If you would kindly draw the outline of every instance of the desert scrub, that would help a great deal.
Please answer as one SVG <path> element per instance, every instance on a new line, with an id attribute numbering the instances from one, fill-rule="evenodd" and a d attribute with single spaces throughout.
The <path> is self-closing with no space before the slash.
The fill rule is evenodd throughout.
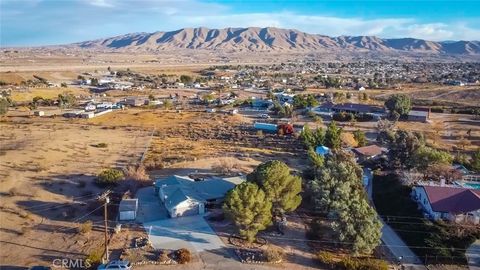
<path id="1" fill-rule="evenodd" d="M 95 181 L 98 185 L 103 186 L 115 184 L 124 178 L 124 173 L 121 171 L 117 169 L 109 168 L 111 169 L 106 169 L 101 172 L 97 177 Z"/>
<path id="2" fill-rule="evenodd" d="M 266 250 L 263 251 L 263 254 L 267 262 L 278 262 L 282 261 L 285 255 L 284 251 L 282 249 L 277 247 L 273 247 L 269 246 Z"/>
<path id="3" fill-rule="evenodd" d="M 188 249 L 182 248 L 180 249 L 178 249 L 175 253 L 177 261 L 180 264 L 185 264 L 191 262 L 192 258 L 191 253 Z"/>
<path id="4" fill-rule="evenodd" d="M 92 144 L 92 147 L 101 148 L 107 148 L 108 146 L 108 144 L 106 143 L 100 143 L 96 144 Z"/>
<path id="5" fill-rule="evenodd" d="M 82 234 L 86 234 L 91 232 L 93 227 L 93 225 L 92 221 L 87 221 L 79 225 L 78 230 L 79 233 Z"/>

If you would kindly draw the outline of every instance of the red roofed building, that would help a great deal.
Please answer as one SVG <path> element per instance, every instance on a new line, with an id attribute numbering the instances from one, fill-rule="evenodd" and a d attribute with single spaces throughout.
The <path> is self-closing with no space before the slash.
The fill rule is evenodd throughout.
<path id="1" fill-rule="evenodd" d="M 356 156 L 358 161 L 361 162 L 368 160 L 375 159 L 379 157 L 387 152 L 387 150 L 376 145 L 368 145 L 370 146 L 365 146 L 352 149 Z"/>
<path id="2" fill-rule="evenodd" d="M 457 187 L 435 186 L 415 186 L 412 192 L 412 197 L 421 207 L 424 212 L 432 219 L 436 220 L 441 219 L 459 222 L 469 221 L 479 225 L 480 219 L 480 190 Z"/>

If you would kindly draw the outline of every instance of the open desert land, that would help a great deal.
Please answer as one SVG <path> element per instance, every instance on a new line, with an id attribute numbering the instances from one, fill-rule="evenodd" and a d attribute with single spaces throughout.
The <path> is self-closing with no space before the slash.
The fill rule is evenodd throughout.
<path id="1" fill-rule="evenodd" d="M 266 135 L 262 140 L 258 140 L 255 133 L 248 130 L 249 122 L 238 115 L 233 116 L 198 112 L 183 112 L 141 109 L 126 109 L 92 119 L 33 118 L 28 111 L 18 110 L 1 120 L 1 163 L 0 172 L 2 177 L 1 190 L 2 197 L 1 212 L 1 244 L 9 248 L 2 251 L 0 264 L 5 265 L 20 261 L 27 265 L 48 263 L 56 256 L 66 254 L 73 258 L 82 258 L 101 246 L 101 232 L 96 226 L 102 221 L 100 212 L 89 213 L 97 207 L 96 197 L 102 190 L 93 183 L 96 174 L 106 167 L 125 168 L 130 165 L 139 163 L 145 152 L 144 163 L 153 177 L 170 173 L 184 174 L 197 172 L 202 173 L 224 174 L 245 173 L 250 171 L 261 162 L 272 158 L 285 160 L 292 167 L 302 168 L 298 154 L 293 153 L 296 144 L 290 139 Z M 86 235 L 78 232 L 78 227 L 86 220 L 93 220 L 94 230 Z M 105 148 L 98 148 L 99 143 L 107 143 Z"/>
<path id="2" fill-rule="evenodd" d="M 1 182 L 1 243 L 3 248 L 0 257 L 2 267 L 21 262 L 25 266 L 48 262 L 59 256 L 66 256 L 74 258 L 82 258 L 101 245 L 98 241 L 101 235 L 96 229 L 102 219 L 102 211 L 94 211 L 100 204 L 95 201 L 102 190 L 92 183 L 96 174 L 104 168 L 113 167 L 124 167 L 139 160 L 148 140 L 148 133 L 143 130 L 115 129 L 85 124 L 70 123 L 62 121 L 37 122 L 30 119 L 15 120 L 11 119 L 1 119 L 1 162 L 0 166 Z M 87 220 L 92 220 L 94 231 L 85 235 L 78 232 L 79 225 Z M 107 148 L 95 147 L 100 143 L 107 143 Z"/>

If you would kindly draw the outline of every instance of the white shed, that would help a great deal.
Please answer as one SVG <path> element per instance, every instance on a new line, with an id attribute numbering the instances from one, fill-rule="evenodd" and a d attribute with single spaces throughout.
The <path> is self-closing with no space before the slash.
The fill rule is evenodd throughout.
<path id="1" fill-rule="evenodd" d="M 135 220 L 137 215 L 138 205 L 138 199 L 124 199 L 120 202 L 119 207 L 119 220 L 122 221 L 128 221 Z"/>

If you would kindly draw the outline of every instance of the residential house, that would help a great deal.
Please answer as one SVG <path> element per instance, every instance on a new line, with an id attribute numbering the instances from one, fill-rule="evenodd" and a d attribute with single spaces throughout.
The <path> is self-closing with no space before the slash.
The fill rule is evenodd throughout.
<path id="1" fill-rule="evenodd" d="M 368 145 L 370 146 L 365 146 L 352 149 L 352 150 L 357 157 L 357 160 L 360 162 L 376 159 L 378 158 L 387 152 L 387 150 L 376 145 Z"/>
<path id="2" fill-rule="evenodd" d="M 480 224 L 480 190 L 459 187 L 443 186 L 416 186 L 411 193 L 412 199 L 416 201 L 428 217 L 434 220 L 438 220 L 441 219 L 456 222 L 472 222 L 475 224 Z"/>
<path id="3" fill-rule="evenodd" d="M 355 114 L 359 114 L 378 113 L 384 113 L 385 110 L 382 107 L 365 104 L 349 103 L 344 103 L 340 104 L 336 104 L 331 107 L 332 112 L 343 112 Z"/>
<path id="4" fill-rule="evenodd" d="M 156 192 L 163 203 L 171 218 L 186 216 L 205 214 L 206 208 L 213 207 L 220 204 L 223 200 L 227 192 L 234 188 L 238 184 L 244 181 L 242 177 L 220 178 L 217 177 L 200 181 L 196 181 L 188 177 L 175 175 L 162 179 L 157 179 L 154 184 Z"/>

